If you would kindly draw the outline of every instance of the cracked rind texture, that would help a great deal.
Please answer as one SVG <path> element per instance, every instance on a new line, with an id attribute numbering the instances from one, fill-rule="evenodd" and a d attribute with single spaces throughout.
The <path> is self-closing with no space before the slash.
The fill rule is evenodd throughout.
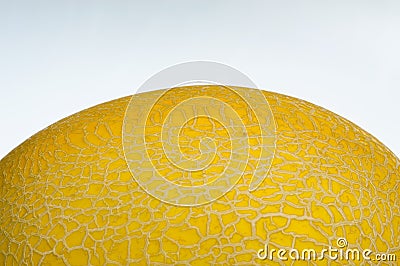
<path id="1" fill-rule="evenodd" d="M 336 247 L 336 241 L 340 236 L 347 239 L 349 248 L 370 249 L 374 252 L 393 253 L 400 257 L 400 205 L 399 196 L 400 162 L 384 145 L 352 123 L 322 108 L 298 99 L 269 92 L 264 92 L 274 116 L 276 127 L 276 151 L 269 174 L 257 190 L 248 192 L 249 179 L 244 178 L 226 195 L 212 203 L 197 207 L 178 207 L 161 202 L 145 193 L 134 180 L 124 159 L 121 131 L 125 111 L 131 97 L 123 98 L 95 106 L 57 122 L 28 139 L 0 161 L 0 263 L 10 265 L 62 265 L 98 265 L 145 264 L 162 265 L 175 263 L 199 265 L 210 264 L 266 264 L 270 265 L 291 264 L 293 261 L 263 261 L 257 258 L 257 251 L 267 243 L 270 248 L 324 249 L 328 246 Z M 370 264 L 364 261 L 332 261 L 327 258 L 321 263 L 334 265 L 351 264 Z M 312 266 L 322 262 L 309 261 Z M 304 261 L 293 262 L 302 266 Z"/>

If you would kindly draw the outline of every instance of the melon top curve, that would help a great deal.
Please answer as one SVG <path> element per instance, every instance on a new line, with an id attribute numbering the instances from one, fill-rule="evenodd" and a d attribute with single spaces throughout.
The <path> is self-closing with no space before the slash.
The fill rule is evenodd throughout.
<path id="1" fill-rule="evenodd" d="M 349 248 L 370 249 L 374 252 L 400 254 L 400 161 L 392 152 L 371 135 L 342 117 L 305 101 L 271 92 L 263 92 L 274 116 L 276 131 L 275 153 L 267 176 L 255 191 L 249 191 L 250 180 L 246 171 L 234 188 L 217 200 L 201 206 L 192 207 L 171 205 L 149 195 L 138 185 L 128 168 L 122 145 L 122 129 L 125 112 L 131 96 L 104 103 L 82 111 L 57 122 L 36 134 L 17 147 L 0 161 L 0 264 L 13 264 L 88 265 L 155 264 L 164 265 L 178 262 L 182 264 L 252 264 L 265 263 L 257 257 L 257 252 L 267 241 L 270 248 L 313 248 L 319 251 L 327 246 L 335 247 L 338 237 L 346 238 Z M 182 143 L 186 143 L 188 156 L 197 156 L 198 151 L 189 140 L 198 138 L 194 123 L 181 133 Z M 185 94 L 216 89 L 216 86 L 180 88 L 170 104 L 180 100 Z M 196 176 L 183 182 L 202 183 L 201 177 L 212 179 L 212 173 L 222 171 L 216 163 L 215 168 L 205 176 Z M 214 133 L 224 127 L 204 121 L 201 125 Z M 226 164 L 224 149 L 218 158 L 221 165 Z M 144 100 L 155 91 L 139 94 Z M 155 143 L 147 152 L 151 153 L 159 147 Z M 329 261 L 334 265 L 341 265 L 344 261 Z M 239 104 L 235 108 L 240 112 L 246 112 Z M 282 261 L 276 260 L 267 263 L 280 265 Z M 250 161 L 245 171 L 253 168 Z M 316 265 L 319 261 L 310 261 Z"/>

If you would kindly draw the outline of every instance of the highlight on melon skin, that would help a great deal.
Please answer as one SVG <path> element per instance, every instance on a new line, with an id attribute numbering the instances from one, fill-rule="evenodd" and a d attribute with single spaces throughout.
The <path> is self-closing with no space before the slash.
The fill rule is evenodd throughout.
<path id="1" fill-rule="evenodd" d="M 0 161 L 0 264 L 5 265 L 290 265 L 370 265 L 397 265 L 400 255 L 400 161 L 391 151 L 371 135 L 342 117 L 306 101 L 275 93 L 247 88 L 229 88 L 219 85 L 180 86 L 168 91 L 152 91 L 103 103 L 63 119 L 36 134 L 17 147 Z M 323 249 L 336 249 L 343 254 L 335 258 L 326 253 L 320 256 Z M 318 254 L 302 259 L 301 250 L 312 250 Z M 345 256 L 348 250 L 360 252 L 360 259 Z M 294 249 L 300 251 L 300 257 L 291 258 L 289 254 Z M 277 250 L 286 250 L 285 259 L 277 256 Z M 361 253 L 370 250 L 367 260 Z M 138 108 L 129 109 L 133 100 Z"/>

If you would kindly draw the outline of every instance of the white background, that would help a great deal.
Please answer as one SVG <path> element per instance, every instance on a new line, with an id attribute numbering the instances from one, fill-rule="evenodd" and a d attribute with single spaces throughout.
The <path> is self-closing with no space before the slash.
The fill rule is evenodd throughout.
<path id="1" fill-rule="evenodd" d="M 192 60 L 211 60 L 229 65 L 245 73 L 261 88 L 297 97 L 322 106 L 354 122 L 378 138 L 398 156 L 400 155 L 400 104 L 400 1 L 241 1 L 87 1 L 0 1 L 0 124 L 0 158 L 33 134 L 64 117 L 94 105 L 134 93 L 147 78 L 168 66 Z"/>

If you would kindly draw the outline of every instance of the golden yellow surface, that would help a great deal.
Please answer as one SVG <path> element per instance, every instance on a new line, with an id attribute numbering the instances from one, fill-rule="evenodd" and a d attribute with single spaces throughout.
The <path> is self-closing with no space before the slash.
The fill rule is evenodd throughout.
<path id="1" fill-rule="evenodd" d="M 0 264 L 15 265 L 101 265 L 190 264 L 194 265 L 225 264 L 243 265 L 260 264 L 275 265 L 292 263 L 292 261 L 263 261 L 257 258 L 257 253 L 267 242 L 270 248 L 314 248 L 318 251 L 327 246 L 335 247 L 338 237 L 346 238 L 350 248 L 369 249 L 375 252 L 396 254 L 400 260 L 400 162 L 388 149 L 373 137 L 350 122 L 322 108 L 298 99 L 269 92 L 264 92 L 274 116 L 276 128 L 276 150 L 268 176 L 255 191 L 249 191 L 250 180 L 245 175 L 233 189 L 214 202 L 196 207 L 176 206 L 162 202 L 149 195 L 139 187 L 128 168 L 122 147 L 122 127 L 124 116 L 130 97 L 123 98 L 98 105 L 61 120 L 36 134 L 15 149 L 0 161 Z M 200 154 L 198 149 L 200 136 L 196 128 L 210 129 L 208 137 L 216 139 L 218 155 L 206 175 L 194 174 L 192 178 L 170 175 L 168 179 L 187 185 L 196 185 L 208 182 L 223 168 L 231 146 L 226 140 L 229 134 L 218 122 L 204 118 L 191 121 L 180 133 L 180 145 L 188 158 L 197 158 Z M 327 265 L 358 264 L 362 262 L 325 261 L 309 263 Z M 192 87 L 177 94 L 176 102 L 187 93 L 193 93 L 202 87 Z M 148 153 L 162 151 L 155 143 Z M 308 265 L 303 260 L 293 265 Z M 234 107 L 240 112 L 247 112 L 239 106 Z M 141 94 L 144 99 L 153 92 Z"/>

